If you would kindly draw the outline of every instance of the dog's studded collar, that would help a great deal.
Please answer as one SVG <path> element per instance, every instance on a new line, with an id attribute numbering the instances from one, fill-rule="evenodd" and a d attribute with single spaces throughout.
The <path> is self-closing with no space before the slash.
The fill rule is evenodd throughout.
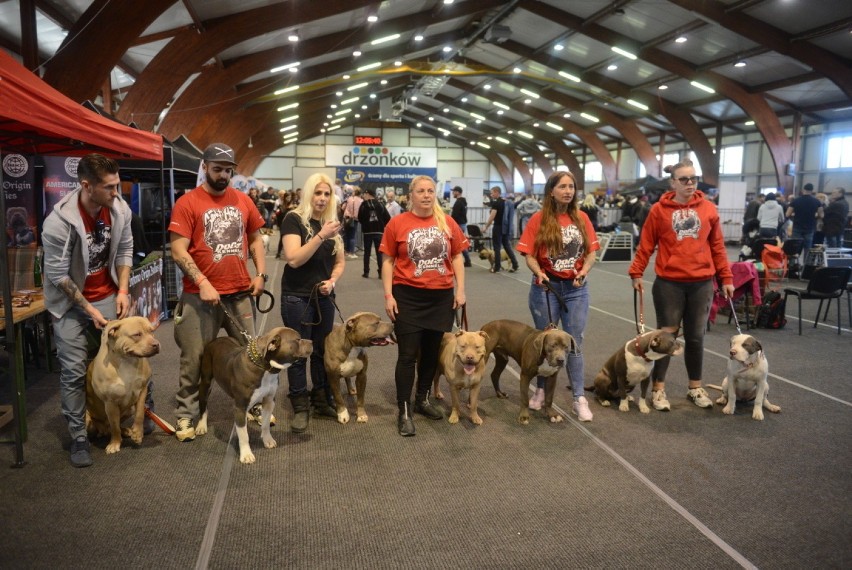
<path id="1" fill-rule="evenodd" d="M 642 357 L 646 362 L 652 362 L 652 360 L 647 357 L 645 353 L 641 348 L 639 340 L 640 340 L 641 335 L 637 335 L 635 338 L 634 343 L 638 356 Z"/>
<path id="2" fill-rule="evenodd" d="M 257 346 L 256 339 L 250 338 L 248 341 L 247 349 L 247 353 L 250 361 L 255 365 L 264 370 L 268 368 L 265 364 L 258 351 Z"/>

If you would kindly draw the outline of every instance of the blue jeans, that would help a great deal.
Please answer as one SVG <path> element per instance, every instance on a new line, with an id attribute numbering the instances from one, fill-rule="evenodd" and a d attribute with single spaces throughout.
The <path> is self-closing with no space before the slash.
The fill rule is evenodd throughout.
<path id="1" fill-rule="evenodd" d="M 567 310 L 563 311 L 554 293 L 535 284 L 535 277 L 533 277 L 528 300 L 535 328 L 542 330 L 552 321 L 556 324 L 561 322 L 562 329 L 573 337 L 576 343 L 576 352 L 569 353 L 566 368 L 570 379 L 573 396 L 575 400 L 584 395 L 584 360 L 582 352 L 582 343 L 589 310 L 589 293 L 585 283 L 579 287 L 575 287 L 572 281 L 559 281 L 551 280 L 551 284 L 565 303 Z M 539 376 L 536 384 L 540 388 L 544 388 L 546 379 Z"/>
<path id="2" fill-rule="evenodd" d="M 843 234 L 833 235 L 825 235 L 825 248 L 842 248 L 842 241 Z"/>
<path id="3" fill-rule="evenodd" d="M 803 239 L 803 244 L 802 255 L 805 264 L 807 262 L 809 250 L 812 248 L 815 230 L 805 231 L 797 229 L 794 224 L 791 235 L 792 239 Z"/>
<path id="4" fill-rule="evenodd" d="M 96 329 L 89 315 L 76 305 L 71 308 L 59 319 L 52 318 L 54 334 L 60 368 L 59 382 L 60 386 L 60 403 L 62 412 L 66 420 L 72 440 L 86 435 L 85 417 L 86 407 L 86 373 L 89 361 L 94 357 L 100 346 L 100 331 Z M 92 303 L 107 320 L 116 319 L 116 308 L 115 297 L 109 297 Z"/>
<path id="5" fill-rule="evenodd" d="M 324 341 L 333 328 L 335 315 L 335 308 L 330 297 L 321 295 L 316 299 L 287 295 L 283 295 L 281 307 L 281 314 L 284 325 L 297 331 L 303 339 L 310 339 L 313 343 L 313 351 L 310 357 L 310 370 L 313 389 L 326 389 L 328 384 L 324 363 Z M 305 393 L 307 389 L 307 360 L 303 358 L 295 361 L 286 371 L 288 380 L 290 396 Z"/>
<path id="6" fill-rule="evenodd" d="M 351 227 L 344 230 L 344 248 L 346 253 L 350 254 L 354 254 L 356 249 L 356 242 L 357 234 L 359 223 L 358 221 L 353 221 Z"/>

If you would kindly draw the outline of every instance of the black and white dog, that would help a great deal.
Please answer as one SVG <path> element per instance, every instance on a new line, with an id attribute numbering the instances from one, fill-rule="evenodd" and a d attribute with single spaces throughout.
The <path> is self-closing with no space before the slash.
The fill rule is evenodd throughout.
<path id="1" fill-rule="evenodd" d="M 667 356 L 677 356 L 683 354 L 684 346 L 672 333 L 653 329 L 630 340 L 609 358 L 595 378 L 593 387 L 586 387 L 586 391 L 594 391 L 602 406 L 609 406 L 611 400 L 619 400 L 619 410 L 623 412 L 629 411 L 630 392 L 641 382 L 641 398 L 639 402 L 640 413 L 650 413 L 646 400 L 647 390 L 654 362 Z"/>
<path id="2" fill-rule="evenodd" d="M 725 406 L 722 411 L 726 414 L 734 414 L 737 400 L 744 401 L 754 401 L 752 416 L 754 420 L 764 420 L 763 407 L 774 414 L 781 411 L 780 407 L 769 402 L 768 397 L 768 362 L 761 345 L 753 336 L 745 334 L 738 334 L 731 337 L 730 350 L 730 358 L 728 362 L 727 374 L 722 383 L 722 395 L 716 400 L 716 404 Z"/>

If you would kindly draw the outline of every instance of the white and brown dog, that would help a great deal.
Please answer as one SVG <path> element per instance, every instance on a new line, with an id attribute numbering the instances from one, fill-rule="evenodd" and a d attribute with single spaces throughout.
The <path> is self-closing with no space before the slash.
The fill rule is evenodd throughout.
<path id="1" fill-rule="evenodd" d="M 350 418 L 340 387 L 340 379 L 345 378 L 351 394 L 356 394 L 356 421 L 360 423 L 369 421 L 364 402 L 368 364 L 366 349 L 371 346 L 383 346 L 393 343 L 393 323 L 382 320 L 377 314 L 370 312 L 354 313 L 344 324 L 336 324 L 325 340 L 324 363 L 328 379 L 328 386 L 335 401 L 338 423 L 347 423 Z M 354 393 L 350 381 L 353 376 L 357 380 Z"/>
<path id="2" fill-rule="evenodd" d="M 256 459 L 250 448 L 247 427 L 247 414 L 256 403 L 262 403 L 261 426 L 261 437 L 266 449 L 278 446 L 271 434 L 270 423 L 281 370 L 288 368 L 296 359 L 309 357 L 313 349 L 312 341 L 302 339 L 297 331 L 286 327 L 276 327 L 264 335 L 251 340 L 246 347 L 232 337 L 219 337 L 207 344 L 202 355 L 199 385 L 199 412 L 201 416 L 195 431 L 198 436 L 208 432 L 208 399 L 213 378 L 234 401 L 234 424 L 238 437 L 240 462 L 246 464 L 254 463 Z"/>
<path id="3" fill-rule="evenodd" d="M 586 387 L 586 391 L 594 391 L 602 406 L 610 406 L 611 400 L 619 400 L 619 410 L 623 412 L 629 411 L 629 403 L 632 399 L 631 393 L 637 384 L 641 384 L 641 397 L 639 407 L 641 413 L 649 413 L 646 396 L 651 374 L 655 361 L 668 356 L 677 356 L 683 354 L 684 346 L 672 333 L 659 330 L 652 330 L 627 341 L 624 346 L 614 353 L 606 362 L 595 378 L 593 387 Z"/>
<path id="4" fill-rule="evenodd" d="M 484 422 L 478 414 L 478 399 L 481 382 L 488 356 L 486 348 L 487 334 L 482 331 L 469 332 L 460 331 L 453 333 L 445 333 L 440 346 L 438 366 L 433 383 L 433 389 L 436 399 L 444 399 L 439 387 L 439 381 L 441 374 L 445 376 L 450 385 L 452 406 L 451 413 L 448 420 L 450 424 L 455 424 L 459 421 L 460 399 L 460 392 L 462 388 L 469 389 L 469 397 L 470 419 L 473 424 L 480 425 Z"/>
<path id="5" fill-rule="evenodd" d="M 86 412 L 86 426 L 89 433 L 95 435 L 110 435 L 110 440 L 106 448 L 107 455 L 120 451 L 122 436 L 129 437 L 135 444 L 141 444 L 143 437 L 143 425 L 148 384 L 152 373 L 148 358 L 159 353 L 161 345 L 153 335 L 154 327 L 145 317 L 130 317 L 109 322 L 102 333 L 100 350 L 87 369 Z M 132 418 L 133 422 L 130 428 L 121 429 L 121 423 Z"/>
<path id="6" fill-rule="evenodd" d="M 738 334 L 731 338 L 727 375 L 722 382 L 722 395 L 716 400 L 716 404 L 725 406 L 722 411 L 726 414 L 734 414 L 737 400 L 746 401 L 754 400 L 752 416 L 754 420 L 764 420 L 763 407 L 774 414 L 781 411 L 780 406 L 769 403 L 768 396 L 769 388 L 767 379 L 768 373 L 768 361 L 760 343 L 753 336 L 745 334 Z"/>

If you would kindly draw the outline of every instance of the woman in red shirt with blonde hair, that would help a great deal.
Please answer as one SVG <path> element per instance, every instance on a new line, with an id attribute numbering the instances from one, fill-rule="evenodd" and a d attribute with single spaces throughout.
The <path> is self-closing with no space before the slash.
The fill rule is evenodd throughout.
<path id="1" fill-rule="evenodd" d="M 382 277 L 386 312 L 395 325 L 398 349 L 395 377 L 399 410 L 398 431 L 401 436 L 415 436 L 410 400 L 416 372 L 417 380 L 414 410 L 430 419 L 439 420 L 443 418 L 441 410 L 431 404 L 428 399 L 429 391 L 437 366 L 440 344 L 444 333 L 452 329 L 454 310 L 465 304 L 463 249 L 468 248 L 468 242 L 457 223 L 443 212 L 437 199 L 435 180 L 427 176 L 416 176 L 410 184 L 409 211 L 393 217 L 385 228 L 380 250 L 385 255 L 382 265 Z"/>

